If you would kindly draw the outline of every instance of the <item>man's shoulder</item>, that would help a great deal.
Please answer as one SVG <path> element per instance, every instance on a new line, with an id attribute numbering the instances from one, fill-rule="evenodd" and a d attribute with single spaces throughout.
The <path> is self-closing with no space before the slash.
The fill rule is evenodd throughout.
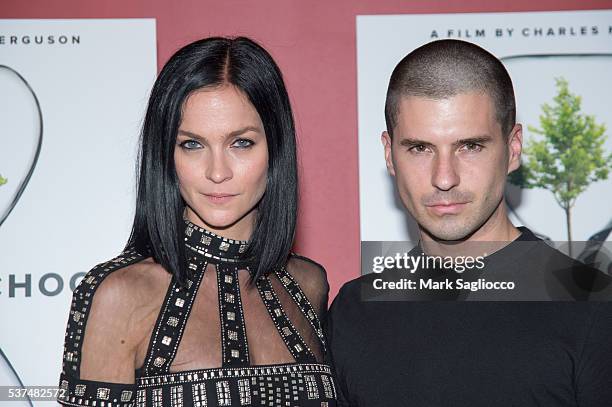
<path id="1" fill-rule="evenodd" d="M 385 292 L 379 292 L 373 289 L 375 281 L 385 277 L 388 271 L 386 270 L 381 273 L 372 273 L 366 274 L 345 283 L 340 289 L 334 300 L 330 309 L 331 313 L 340 313 L 344 315 L 349 314 L 354 314 L 360 317 L 364 317 L 366 311 L 385 303 L 384 298 L 380 296 L 385 294 Z"/>
<path id="2" fill-rule="evenodd" d="M 585 299 L 612 301 L 612 277 L 600 270 L 590 265 L 586 264 L 567 255 L 560 250 L 550 246 L 546 242 L 540 241 L 535 251 L 531 252 L 531 258 L 541 271 L 544 271 L 548 280 L 553 281 L 576 299 L 587 300 Z"/>
<path id="3" fill-rule="evenodd" d="M 378 274 L 372 273 L 368 274 L 362 275 L 343 284 L 338 293 L 336 297 L 337 298 L 352 300 L 357 300 L 361 298 L 361 291 L 363 286 L 371 285 L 374 280 Z"/>

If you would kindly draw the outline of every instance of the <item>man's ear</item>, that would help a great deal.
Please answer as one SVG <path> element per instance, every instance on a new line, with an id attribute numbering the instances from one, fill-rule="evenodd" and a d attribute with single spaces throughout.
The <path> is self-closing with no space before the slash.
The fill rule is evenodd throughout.
<path id="1" fill-rule="evenodd" d="M 522 125 L 518 123 L 516 123 L 508 137 L 508 148 L 509 152 L 508 163 L 508 174 L 516 170 L 520 167 L 521 161 L 521 157 L 523 140 Z"/>
<path id="2" fill-rule="evenodd" d="M 393 163 L 392 150 L 392 139 L 390 135 L 387 131 L 383 131 L 381 137 L 381 141 L 383 145 L 384 149 L 384 155 L 387 169 L 390 175 L 395 176 L 395 171 Z"/>

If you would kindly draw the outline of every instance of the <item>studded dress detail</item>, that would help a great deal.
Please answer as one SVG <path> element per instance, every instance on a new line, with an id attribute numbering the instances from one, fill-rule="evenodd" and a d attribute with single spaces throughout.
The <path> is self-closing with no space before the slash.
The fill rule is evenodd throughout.
<path id="1" fill-rule="evenodd" d="M 256 295 L 245 296 L 245 288 L 239 276 L 245 276 L 249 266 L 241 258 L 248 242 L 224 239 L 185 220 L 185 242 L 191 276 L 183 288 L 172 276 L 148 343 L 148 349 L 142 366 L 135 371 L 135 384 L 125 384 L 81 379 L 80 372 L 85 331 L 95 292 L 105 278 L 115 271 L 144 260 L 147 257 L 130 248 L 114 259 L 97 266 L 86 275 L 74 292 L 66 333 L 58 402 L 68 406 L 115 407 L 251 406 L 324 407 L 336 406 L 336 391 L 330 367 L 322 362 L 326 349 L 319 315 L 291 272 L 284 267 L 276 270 L 259 279 L 251 289 Z M 206 273 L 210 273 L 209 280 L 216 284 L 218 320 L 220 339 L 220 363 L 216 367 L 182 370 L 173 365 L 186 329 L 191 312 L 197 302 L 199 289 Z M 265 338 L 275 337 L 286 357 L 282 363 L 253 363 L 254 356 L 260 351 L 249 345 L 250 339 L 256 339 L 257 328 Z M 262 313 L 249 320 L 246 316 L 253 302 L 252 298 L 256 298 Z M 268 325 L 261 325 L 261 318 L 266 318 Z M 264 349 L 266 342 L 262 340 L 259 349 Z"/>

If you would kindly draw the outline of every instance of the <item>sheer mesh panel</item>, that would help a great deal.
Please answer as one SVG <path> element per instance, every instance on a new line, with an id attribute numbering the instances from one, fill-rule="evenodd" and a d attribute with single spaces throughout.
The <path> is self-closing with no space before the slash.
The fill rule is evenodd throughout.
<path id="1" fill-rule="evenodd" d="M 143 261 L 115 271 L 104 279 L 94 294 L 84 331 L 81 363 L 80 364 L 80 380 L 103 380 L 119 383 L 134 383 L 134 366 L 141 366 L 144 361 L 150 338 L 166 292 L 170 283 L 171 275 L 149 258 Z M 127 356 L 136 354 L 132 359 Z"/>
<path id="2" fill-rule="evenodd" d="M 92 351 L 102 347 L 101 342 L 111 347 L 116 352 L 124 347 L 137 346 L 135 366 L 139 367 L 143 365 L 156 318 L 162 306 L 162 302 L 169 284 L 169 274 L 152 273 L 150 268 L 144 269 L 138 264 L 113 273 L 101 286 L 95 296 L 89 322 L 87 326 L 83 350 L 85 357 L 82 364 L 83 379 L 102 380 L 111 377 L 118 381 L 132 381 L 134 377 L 124 377 L 116 371 L 122 366 L 108 364 L 107 353 Z M 221 367 L 221 333 L 219 313 L 216 264 L 209 264 L 202 279 L 175 357 L 170 368 L 170 372 Z M 295 362 L 273 322 L 256 287 L 250 283 L 247 270 L 239 270 L 238 275 L 251 365 L 261 365 L 291 363 Z M 291 258 L 286 269 L 298 283 L 321 318 L 326 306 L 328 289 L 324 272 L 321 268 L 303 259 Z M 322 350 L 317 336 L 311 325 L 273 272 L 269 277 L 272 286 L 287 316 L 319 362 L 323 360 Z M 122 343 L 128 331 L 139 331 L 140 343 Z M 116 311 L 108 312 L 111 306 Z"/>
<path id="3" fill-rule="evenodd" d="M 290 296 L 283 287 L 277 276 L 273 274 L 270 278 L 274 289 L 277 294 L 285 312 L 319 363 L 323 360 L 321 347 L 319 344 L 318 339 L 311 325 Z"/>
<path id="4" fill-rule="evenodd" d="M 170 368 L 171 372 L 221 367 L 221 341 L 216 266 L 210 263 L 206 269 L 192 307 L 175 357 Z"/>
<path id="5" fill-rule="evenodd" d="M 221 342 L 216 265 L 209 264 L 199 288 L 174 360 L 170 368 L 172 372 L 221 367 Z M 272 320 L 256 286 L 249 283 L 249 273 L 245 270 L 238 270 L 241 299 L 249 351 L 250 365 L 263 365 L 291 363 L 295 362 Z M 300 259 L 292 259 L 287 269 L 301 286 L 319 316 L 326 303 L 327 291 L 324 275 L 319 267 Z M 311 325 L 287 292 L 276 275 L 272 274 L 268 277 L 284 311 L 320 363 L 323 359 L 322 350 L 319 341 Z"/>
<path id="6" fill-rule="evenodd" d="M 274 324 L 269 314 L 255 285 L 247 283 L 248 275 L 245 273 L 240 281 L 244 309 L 247 338 L 249 345 L 249 352 L 251 364 L 255 365 L 289 363 L 295 362 Z"/>
<path id="7" fill-rule="evenodd" d="M 196 273 L 182 289 L 172 284 L 172 275 L 150 259 L 130 247 L 113 259 L 98 265 L 88 272 L 74 292 L 66 332 L 58 402 L 73 406 L 111 405 L 192 405 L 197 396 L 198 403 L 212 405 L 278 405 L 311 404 L 336 406 L 331 368 L 323 363 L 322 350 L 317 334 L 321 332 L 315 313 L 321 320 L 326 309 L 328 288 L 324 270 L 314 262 L 293 255 L 285 270 L 279 270 L 255 284 L 250 284 L 248 270 L 237 270 L 246 243 L 225 239 L 187 222 L 185 232 L 186 247 L 191 251 L 187 266 Z M 184 375 L 180 372 L 220 368 L 208 376 Z M 275 369 L 250 368 L 250 366 L 277 365 Z M 215 391 L 205 392 L 209 384 L 214 386 Z M 200 270 L 209 261 L 205 271 Z"/>

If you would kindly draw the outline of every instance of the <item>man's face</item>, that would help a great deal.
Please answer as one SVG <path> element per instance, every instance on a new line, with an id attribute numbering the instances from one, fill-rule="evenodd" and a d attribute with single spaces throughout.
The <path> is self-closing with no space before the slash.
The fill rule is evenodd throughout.
<path id="1" fill-rule="evenodd" d="M 514 127 L 507 141 L 502 135 L 500 123 L 496 120 L 494 106 L 489 96 L 479 92 L 467 92 L 446 99 L 436 100 L 413 96 L 406 96 L 400 101 L 397 122 L 392 139 L 386 131 L 382 135 L 388 172 L 395 177 L 400 196 L 405 206 L 419 224 L 421 231 L 436 240 L 464 240 L 484 226 L 503 207 L 503 192 L 507 174 L 519 167 L 522 137 L 520 124 Z"/>

